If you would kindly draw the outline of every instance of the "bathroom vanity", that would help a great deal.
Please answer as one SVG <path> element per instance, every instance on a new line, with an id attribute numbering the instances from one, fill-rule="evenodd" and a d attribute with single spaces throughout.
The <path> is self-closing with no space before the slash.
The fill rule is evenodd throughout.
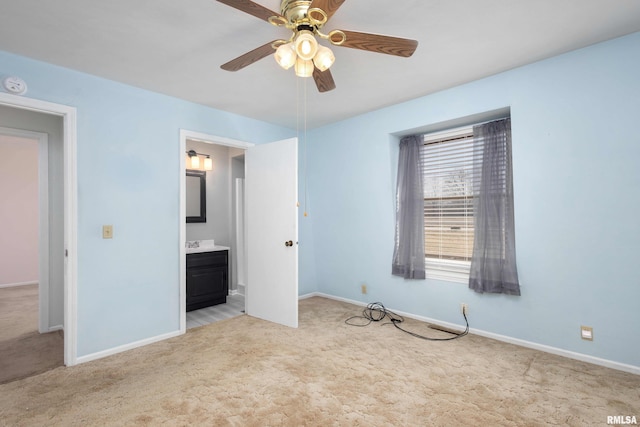
<path id="1" fill-rule="evenodd" d="M 228 292 L 228 282 L 229 248 L 224 246 L 206 245 L 207 244 L 196 247 L 188 247 L 186 250 L 186 310 L 190 311 L 218 304 L 225 303 Z"/>

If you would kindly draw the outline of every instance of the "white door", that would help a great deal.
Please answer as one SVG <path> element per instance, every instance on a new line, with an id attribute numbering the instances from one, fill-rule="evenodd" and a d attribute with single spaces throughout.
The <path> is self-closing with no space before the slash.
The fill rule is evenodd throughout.
<path id="1" fill-rule="evenodd" d="M 292 327 L 298 327 L 298 257 L 297 158 L 297 137 L 286 140 L 253 146 L 246 151 L 245 160 L 246 225 L 247 237 L 247 266 L 246 311 L 248 315 Z"/>

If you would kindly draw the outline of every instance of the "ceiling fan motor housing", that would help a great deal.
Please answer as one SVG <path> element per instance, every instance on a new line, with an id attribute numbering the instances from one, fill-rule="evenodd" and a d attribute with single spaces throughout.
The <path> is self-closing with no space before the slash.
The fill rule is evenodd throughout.
<path id="1" fill-rule="evenodd" d="M 309 7 L 311 3 L 311 0 L 282 0 L 281 5 L 281 15 L 287 19 L 289 23 L 294 24 L 307 24 L 308 26 L 309 20 L 307 14 Z"/>

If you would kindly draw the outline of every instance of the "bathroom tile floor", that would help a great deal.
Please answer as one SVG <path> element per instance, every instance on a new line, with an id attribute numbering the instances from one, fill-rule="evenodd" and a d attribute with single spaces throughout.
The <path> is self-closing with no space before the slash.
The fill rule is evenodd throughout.
<path id="1" fill-rule="evenodd" d="M 187 329 L 199 326 L 203 326 L 218 321 L 238 316 L 244 314 L 245 304 L 245 300 L 244 295 L 228 295 L 226 304 L 221 304 L 192 311 L 186 313 L 186 325 Z"/>

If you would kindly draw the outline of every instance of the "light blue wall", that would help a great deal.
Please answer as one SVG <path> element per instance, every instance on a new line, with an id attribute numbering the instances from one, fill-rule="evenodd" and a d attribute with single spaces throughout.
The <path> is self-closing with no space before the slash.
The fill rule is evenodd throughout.
<path id="1" fill-rule="evenodd" d="M 363 302 L 382 301 L 387 307 L 448 322 L 463 324 L 458 304 L 468 302 L 472 328 L 640 367 L 640 309 L 640 276 L 636 264 L 640 249 L 640 133 L 636 127 L 640 116 L 640 32 L 404 103 L 309 132 L 309 193 L 312 221 L 305 235 L 312 260 L 301 271 L 312 269 L 317 291 Z M 518 263 L 522 293 L 520 297 L 476 294 L 462 284 L 431 280 L 409 281 L 390 276 L 394 231 L 394 200 L 398 134 L 510 106 L 512 121 L 516 235 Z M 579 338 L 580 325 L 593 326 L 595 339 L 592 343 Z M 367 282 L 369 294 L 360 295 L 360 283 Z"/>
<path id="2" fill-rule="evenodd" d="M 459 302 L 469 303 L 471 327 L 640 367 L 640 348 L 636 338 L 640 320 L 636 305 L 640 298 L 640 281 L 632 266 L 639 251 L 640 229 L 638 224 L 640 137 L 634 126 L 640 113 L 640 82 L 636 76 L 640 66 L 640 34 L 635 34 L 308 132 L 308 217 L 300 216 L 300 294 L 318 291 L 356 300 L 384 302 L 388 307 L 460 324 Z M 20 75 L 30 85 L 27 96 L 78 108 L 78 255 L 79 357 L 177 330 L 178 322 L 179 132 L 181 128 L 257 143 L 292 137 L 294 131 L 17 56 L 0 52 L 0 75 Z M 521 298 L 475 294 L 464 285 L 437 281 L 406 281 L 389 275 L 393 243 L 397 135 L 510 106 L 512 115 L 517 252 L 522 292 Z M 579 340 L 579 325 L 594 326 L 594 342 Z M 101 240 L 101 225 L 114 224 L 114 240 Z M 366 282 L 370 291 L 366 298 L 360 294 L 360 284 Z"/>
<path id="3" fill-rule="evenodd" d="M 273 141 L 293 136 L 294 131 L 51 65 L 0 51 L 0 75 L 20 75 L 29 85 L 28 97 L 76 107 L 78 114 L 77 154 L 78 168 L 78 357 L 179 330 L 179 171 L 180 161 L 179 132 L 181 128 L 254 143 Z M 102 224 L 113 224 L 115 237 L 108 241 L 101 238 Z"/>

